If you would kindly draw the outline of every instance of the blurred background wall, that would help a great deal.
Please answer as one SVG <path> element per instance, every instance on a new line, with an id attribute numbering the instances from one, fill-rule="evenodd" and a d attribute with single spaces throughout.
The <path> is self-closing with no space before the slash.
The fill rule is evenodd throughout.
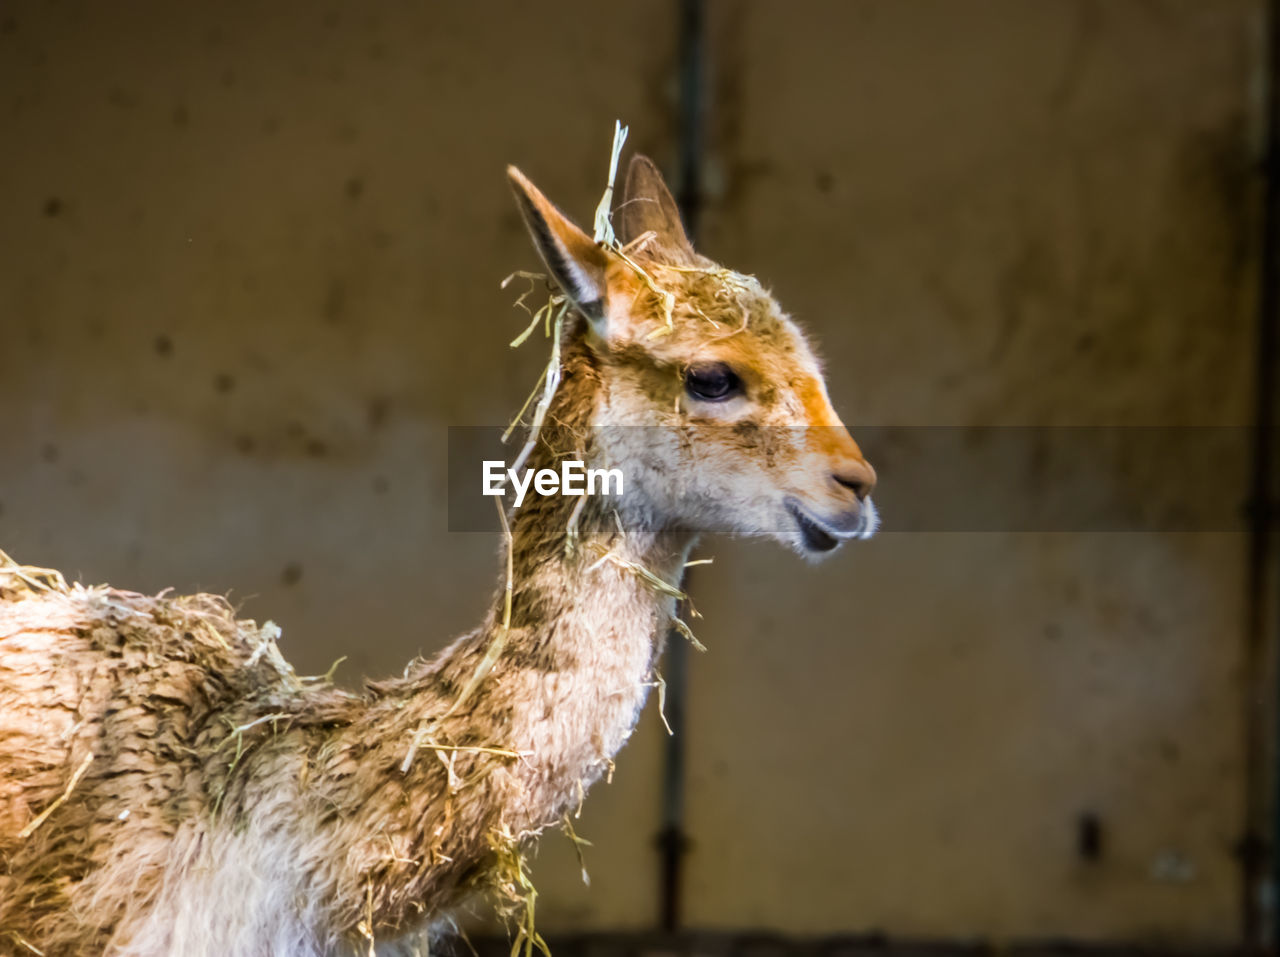
<path id="1" fill-rule="evenodd" d="M 1182 430 L 1158 470 L 1094 470 L 1136 497 L 1191 485 L 1240 509 L 1238 521 L 1211 531 L 893 531 L 813 568 L 769 545 L 711 540 L 693 583 L 709 653 L 690 662 L 683 917 L 688 927 L 1009 941 L 1058 938 L 1220 946 L 1241 940 L 1243 911 L 1265 886 L 1241 877 L 1267 819 L 1266 704 L 1246 527 L 1247 462 L 1201 456 L 1196 429 L 1253 424 L 1266 52 L 1263 0 L 798 0 L 789 4 L 706 0 L 700 245 L 709 255 L 762 278 L 820 342 L 836 406 L 854 426 L 1148 426 Z M 476 621 L 497 578 L 495 537 L 446 531 L 446 428 L 505 423 L 533 384 L 542 356 L 505 347 L 523 323 L 500 279 L 535 262 L 502 175 L 510 161 L 586 223 L 604 183 L 613 119 L 631 124 L 631 144 L 674 172 L 684 141 L 679 122 L 681 8 L 675 3 L 45 3 L 0 1 L 0 546 L 21 560 L 127 588 L 229 591 L 248 615 L 282 624 L 285 652 L 303 672 L 323 672 L 341 655 L 340 681 L 397 670 Z M 593 885 L 583 888 L 569 842 L 549 835 L 534 868 L 544 931 L 650 929 L 659 910 L 657 853 L 664 732 L 652 705 L 609 786 L 594 791 L 581 823 Z M 888 491 L 906 448 L 863 442 Z M 972 489 L 948 486 L 958 511 Z"/>

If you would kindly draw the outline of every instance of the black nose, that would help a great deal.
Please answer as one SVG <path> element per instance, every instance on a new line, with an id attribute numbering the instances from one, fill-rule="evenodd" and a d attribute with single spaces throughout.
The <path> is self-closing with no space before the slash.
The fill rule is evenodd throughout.
<path id="1" fill-rule="evenodd" d="M 864 463 L 857 463 L 846 468 L 841 473 L 833 473 L 833 478 L 837 484 L 852 491 L 860 502 L 865 500 L 875 486 L 875 475 L 870 466 Z"/>

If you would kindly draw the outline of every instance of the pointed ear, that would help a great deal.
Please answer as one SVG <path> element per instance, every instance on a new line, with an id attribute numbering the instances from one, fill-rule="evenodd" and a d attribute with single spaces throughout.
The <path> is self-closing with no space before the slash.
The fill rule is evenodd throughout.
<path id="1" fill-rule="evenodd" d="M 595 324 L 603 319 L 607 269 L 609 261 L 607 252 L 569 219 L 553 204 L 515 166 L 509 166 L 507 172 L 523 217 L 535 246 L 554 280 L 586 317 Z"/>
<path id="2" fill-rule="evenodd" d="M 619 236 L 623 243 L 632 242 L 648 231 L 655 231 L 657 245 L 680 260 L 690 261 L 697 258 L 682 224 L 678 207 L 657 166 L 646 156 L 637 154 L 630 160 L 623 202 L 617 211 L 620 216 Z"/>

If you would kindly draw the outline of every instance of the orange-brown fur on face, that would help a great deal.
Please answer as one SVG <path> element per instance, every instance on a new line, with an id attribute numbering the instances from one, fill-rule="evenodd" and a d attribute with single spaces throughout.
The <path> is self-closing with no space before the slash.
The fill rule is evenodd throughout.
<path id="1" fill-rule="evenodd" d="M 605 456 L 611 461 L 632 463 L 638 489 L 630 504 L 642 515 L 657 515 L 688 528 L 771 535 L 806 552 L 786 500 L 792 499 L 838 534 L 866 534 L 875 524 L 868 498 L 876 476 L 830 403 L 818 361 L 799 329 L 755 279 L 703 262 L 679 267 L 641 255 L 633 261 L 675 299 L 669 323 L 663 303 L 625 261 L 609 266 L 604 332 L 586 337 L 600 368 L 600 393 L 594 425 L 604 427 Z M 709 363 L 724 364 L 742 381 L 741 394 L 722 402 L 699 401 L 684 389 L 687 369 Z"/>

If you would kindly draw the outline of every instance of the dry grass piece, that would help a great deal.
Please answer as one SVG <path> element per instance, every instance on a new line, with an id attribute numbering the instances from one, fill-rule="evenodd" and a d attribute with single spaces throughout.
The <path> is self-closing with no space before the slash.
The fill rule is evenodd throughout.
<path id="1" fill-rule="evenodd" d="M 41 824 L 45 822 L 52 813 L 68 799 L 94 759 L 94 754 L 89 752 L 73 774 L 62 794 L 52 802 L 35 818 L 24 827 L 19 833 L 19 838 L 24 839 L 29 838 Z"/>
<path id="2" fill-rule="evenodd" d="M 36 594 L 43 592 L 57 592 L 69 595 L 71 590 L 60 571 L 52 569 L 21 565 L 0 549 L 0 598 L 13 597 L 4 593 L 11 589 L 15 591 Z M 17 583 L 6 586 L 5 582 L 6 578 Z"/>
<path id="3" fill-rule="evenodd" d="M 508 919 L 516 921 L 517 931 L 511 950 L 511 957 L 518 957 L 523 949 L 523 957 L 532 957 L 535 948 L 546 957 L 552 957 L 545 939 L 536 931 L 536 906 L 537 890 L 532 882 L 519 839 L 503 826 L 490 832 L 490 843 L 496 861 L 492 876 L 494 889 L 499 897 L 499 912 Z"/>

